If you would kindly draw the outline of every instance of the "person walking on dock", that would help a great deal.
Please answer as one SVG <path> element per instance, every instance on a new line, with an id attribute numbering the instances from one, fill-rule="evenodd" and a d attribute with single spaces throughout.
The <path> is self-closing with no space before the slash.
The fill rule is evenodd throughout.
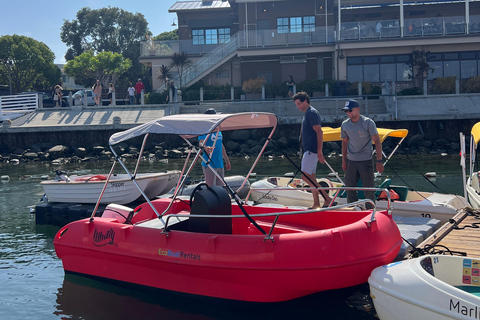
<path id="1" fill-rule="evenodd" d="M 342 110 L 347 114 L 348 118 L 342 122 L 341 127 L 342 149 L 342 168 L 345 172 L 345 187 L 356 187 L 360 179 L 364 188 L 375 187 L 372 157 L 372 139 L 375 144 L 376 156 L 376 170 L 380 173 L 384 171 L 382 156 L 382 146 L 375 122 L 371 119 L 360 114 L 360 108 L 359 103 L 355 100 L 348 100 Z M 347 203 L 358 201 L 358 195 L 356 190 L 347 190 Z M 375 191 L 365 191 L 365 197 L 375 202 Z M 367 203 L 366 208 L 372 208 L 371 204 Z"/>
<path id="2" fill-rule="evenodd" d="M 101 80 L 96 80 L 95 84 L 92 87 L 93 95 L 95 103 L 96 106 L 100 106 L 101 101 L 101 97 L 102 87 L 100 81 Z"/>
<path id="3" fill-rule="evenodd" d="M 307 93 L 303 91 L 295 94 L 292 98 L 299 110 L 305 113 L 302 124 L 301 135 L 304 154 L 302 158 L 301 170 L 303 174 L 302 178 L 311 188 L 317 188 L 321 187 L 317 184 L 316 175 L 317 163 L 319 162 L 323 164 L 325 161 L 323 154 L 323 132 L 321 126 L 321 122 L 319 113 L 314 107 L 310 105 L 310 99 Z M 311 209 L 320 208 L 319 190 L 315 189 L 312 192 L 314 203 Z M 329 207 L 332 200 L 324 190 L 320 190 L 325 201 L 324 202 L 323 207 Z"/>
<path id="4" fill-rule="evenodd" d="M 138 80 L 135 86 L 136 98 L 136 104 L 140 104 L 141 103 L 141 99 L 142 89 L 144 92 L 145 88 L 145 87 L 141 80 L 141 78 L 138 78 Z"/>
<path id="5" fill-rule="evenodd" d="M 130 105 L 134 105 L 135 103 L 135 89 L 131 83 L 130 85 L 127 90 L 128 90 L 129 102 Z"/>

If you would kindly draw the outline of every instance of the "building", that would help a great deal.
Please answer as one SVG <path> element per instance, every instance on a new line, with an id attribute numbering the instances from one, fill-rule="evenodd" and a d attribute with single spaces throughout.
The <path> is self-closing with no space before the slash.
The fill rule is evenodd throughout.
<path id="1" fill-rule="evenodd" d="M 251 78 L 264 77 L 268 83 L 280 84 L 288 80 L 288 76 L 292 75 L 296 83 L 306 80 L 319 79 L 333 79 L 337 81 L 381 83 L 395 83 L 396 89 L 414 86 L 419 77 L 431 80 L 440 77 L 456 76 L 460 80 L 480 75 L 480 0 L 444 0 L 440 1 L 374 0 L 198 0 L 196 1 L 177 1 L 168 11 L 176 14 L 180 41 L 146 42 L 142 44 L 140 61 L 152 67 L 153 88 L 162 89 L 158 76 L 158 70 L 162 64 L 169 65 L 173 53 L 185 52 L 194 64 L 182 73 L 182 86 L 188 86 L 200 80 L 210 84 L 241 86 L 243 82 Z M 416 68 L 412 69 L 412 60 L 426 59 L 430 67 L 422 76 Z M 413 52 L 420 53 L 415 58 Z"/>

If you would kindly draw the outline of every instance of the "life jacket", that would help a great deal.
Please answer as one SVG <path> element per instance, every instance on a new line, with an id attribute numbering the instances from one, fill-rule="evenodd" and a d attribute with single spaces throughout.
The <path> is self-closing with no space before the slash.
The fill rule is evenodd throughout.
<path id="1" fill-rule="evenodd" d="M 390 189 L 389 188 L 390 198 L 392 201 L 399 200 L 400 198 L 400 197 L 394 190 Z M 378 200 L 387 200 L 388 198 L 386 191 L 382 191 L 377 199 Z"/>
<path id="2" fill-rule="evenodd" d="M 75 181 L 87 181 L 85 182 L 92 181 L 103 181 L 107 179 L 108 178 L 104 175 L 97 175 L 89 177 L 84 177 L 75 179 Z"/>

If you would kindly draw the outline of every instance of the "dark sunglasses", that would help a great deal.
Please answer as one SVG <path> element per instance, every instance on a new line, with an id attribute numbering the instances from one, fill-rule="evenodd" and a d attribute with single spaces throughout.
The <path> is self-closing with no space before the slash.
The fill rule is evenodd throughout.
<path id="1" fill-rule="evenodd" d="M 353 109 L 350 109 L 346 110 L 342 110 L 346 113 L 349 113 L 353 111 Z"/>

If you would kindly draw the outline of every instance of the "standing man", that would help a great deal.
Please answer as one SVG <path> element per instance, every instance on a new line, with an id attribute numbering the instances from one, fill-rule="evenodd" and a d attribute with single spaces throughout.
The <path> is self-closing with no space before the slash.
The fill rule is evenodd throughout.
<path id="1" fill-rule="evenodd" d="M 221 132 L 214 132 L 208 135 L 203 135 L 198 137 L 200 147 L 204 147 L 204 153 L 202 156 L 203 160 L 201 164 L 205 180 L 208 186 L 218 185 L 219 186 L 223 186 L 223 181 L 217 177 L 207 165 L 207 161 L 215 171 L 224 179 L 224 165 L 223 158 L 226 162 L 226 166 L 227 170 L 231 170 L 231 165 L 227 154 L 224 147 L 222 139 L 223 139 Z M 203 113 L 206 114 L 216 114 L 216 110 L 214 108 L 210 108 Z M 205 141 L 207 137 L 209 138 Z"/>
<path id="2" fill-rule="evenodd" d="M 141 78 L 138 78 L 138 80 L 135 86 L 136 96 L 136 103 L 137 105 L 140 104 L 141 100 L 141 93 L 145 88 L 144 84 L 142 83 Z"/>
<path id="3" fill-rule="evenodd" d="M 302 160 L 301 169 L 303 173 L 302 178 L 311 188 L 319 188 L 315 175 L 318 161 L 323 164 L 325 161 L 323 154 L 323 132 L 321 126 L 320 116 L 317 110 L 310 105 L 310 99 L 307 93 L 303 91 L 294 95 L 292 99 L 299 110 L 305 113 L 302 124 L 301 134 L 304 153 Z M 319 191 L 318 189 L 312 190 L 314 204 L 311 209 L 320 208 Z M 332 200 L 324 190 L 320 190 L 325 201 L 324 202 L 323 207 L 329 207 Z"/>
<path id="4" fill-rule="evenodd" d="M 132 105 L 135 103 L 135 89 L 132 84 L 130 84 L 127 90 L 128 90 L 129 104 Z"/>
<path id="5" fill-rule="evenodd" d="M 343 110 L 349 118 L 342 122 L 341 127 L 342 149 L 342 168 L 345 172 L 345 187 L 356 187 L 361 178 L 362 183 L 362 187 L 375 187 L 372 157 L 372 139 L 375 144 L 376 156 L 376 170 L 381 173 L 384 171 L 382 156 L 382 146 L 375 122 L 371 119 L 360 114 L 358 101 L 353 100 L 347 101 Z M 358 201 L 358 193 L 354 190 L 347 190 L 347 203 Z M 375 191 L 366 191 L 365 197 L 375 202 Z M 372 208 L 370 204 L 366 204 L 368 209 Z"/>

